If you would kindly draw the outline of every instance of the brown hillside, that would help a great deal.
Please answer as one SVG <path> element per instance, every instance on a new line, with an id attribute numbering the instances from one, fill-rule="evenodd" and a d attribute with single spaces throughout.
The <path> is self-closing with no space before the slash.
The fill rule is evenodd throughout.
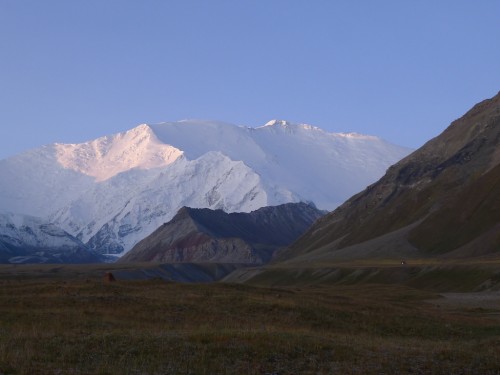
<path id="1" fill-rule="evenodd" d="M 417 250 L 417 256 L 448 253 L 460 249 L 462 256 L 482 254 L 500 251 L 500 239 L 495 230 L 500 222 L 499 202 L 500 198 L 499 178 L 500 166 L 500 94 L 497 95 L 476 105 L 461 118 L 453 122 L 442 134 L 428 142 L 422 147 L 390 168 L 384 177 L 360 193 L 354 196 L 333 212 L 319 220 L 311 229 L 287 250 L 279 254 L 276 260 L 284 260 L 299 256 L 303 259 L 305 254 L 320 251 L 323 255 L 370 241 L 377 240 L 399 230 L 401 251 Z M 482 249 L 468 249 L 466 245 L 479 239 Z M 351 256 L 355 258 L 362 255 L 353 250 Z M 389 236 L 394 245 L 394 236 Z"/>

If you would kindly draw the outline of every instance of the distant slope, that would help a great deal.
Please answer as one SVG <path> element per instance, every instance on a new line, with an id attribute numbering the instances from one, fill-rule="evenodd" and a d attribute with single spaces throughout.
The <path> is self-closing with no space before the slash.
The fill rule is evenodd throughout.
<path id="1" fill-rule="evenodd" d="M 0 214 L 0 263 L 97 263 L 102 261 L 99 255 L 92 252 L 80 241 L 53 224 L 48 223 L 39 218 L 24 215 L 4 214 Z"/>
<path id="2" fill-rule="evenodd" d="M 119 262 L 206 262 L 259 264 L 268 262 L 277 248 L 288 245 L 298 238 L 314 221 L 321 217 L 324 213 L 306 203 L 290 203 L 272 207 L 265 207 L 249 213 L 226 213 L 221 210 L 182 208 L 170 222 L 164 224 L 149 236 L 140 242 L 129 252 L 120 258 Z"/>
<path id="3" fill-rule="evenodd" d="M 474 256 L 500 252 L 500 94 L 476 105 L 461 118 L 453 122 L 442 134 L 428 142 L 421 148 L 391 167 L 379 181 L 353 197 L 330 214 L 322 218 L 302 237 L 288 249 L 279 255 L 279 260 L 292 262 L 349 259 L 396 256 L 407 257 L 438 256 Z"/>
<path id="4" fill-rule="evenodd" d="M 125 132 L 107 136 L 79 144 L 57 144 L 49 145 L 0 161 L 0 212 L 14 212 L 42 217 L 58 225 L 93 249 L 104 253 L 123 254 L 163 223 L 171 219 L 182 206 L 202 208 L 221 209 L 227 212 L 249 212 L 265 206 L 294 202 L 314 202 L 320 209 L 333 209 L 355 192 L 360 190 L 380 177 L 390 165 L 408 154 L 411 150 L 388 143 L 376 137 L 351 133 L 329 133 L 313 126 L 274 120 L 261 127 L 249 128 L 213 121 L 188 120 L 150 125 L 144 124 Z"/>

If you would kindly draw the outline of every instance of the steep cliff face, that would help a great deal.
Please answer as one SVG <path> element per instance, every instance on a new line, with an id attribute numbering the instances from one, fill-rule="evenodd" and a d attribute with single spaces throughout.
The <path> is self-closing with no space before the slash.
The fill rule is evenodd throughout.
<path id="1" fill-rule="evenodd" d="M 500 94 L 476 105 L 461 118 L 455 121 L 440 135 L 390 168 L 380 180 L 346 202 L 334 211 L 321 219 L 298 241 L 279 255 L 282 260 L 296 257 L 321 259 L 334 258 L 354 258 L 391 255 L 412 256 L 443 255 L 466 256 L 496 252 L 500 251 L 500 165 Z"/>
<path id="2" fill-rule="evenodd" d="M 249 213 L 226 213 L 221 210 L 182 208 L 170 222 L 164 224 L 149 236 L 140 242 L 128 253 L 118 261 L 122 262 L 142 262 L 146 261 L 165 262 L 210 262 L 260 264 L 267 262 L 278 248 L 288 245 L 295 240 L 317 219 L 322 216 L 323 212 L 305 203 L 291 203 L 278 206 L 265 207 Z"/>

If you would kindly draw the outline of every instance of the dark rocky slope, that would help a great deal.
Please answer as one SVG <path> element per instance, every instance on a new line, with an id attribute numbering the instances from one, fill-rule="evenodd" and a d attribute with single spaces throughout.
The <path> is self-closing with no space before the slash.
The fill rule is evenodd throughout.
<path id="1" fill-rule="evenodd" d="M 129 252 L 120 258 L 119 262 L 210 262 L 260 264 L 268 262 L 278 248 L 288 245 L 298 238 L 316 220 L 325 213 L 305 203 L 291 203 L 272 207 L 265 207 L 249 213 L 226 213 L 221 210 L 182 208 L 170 222 L 164 224 L 149 236 L 140 242 Z"/>
<path id="2" fill-rule="evenodd" d="M 453 122 L 442 134 L 428 142 L 422 147 L 390 168 L 380 180 L 352 198 L 331 213 L 322 218 L 303 236 L 288 249 L 279 254 L 278 260 L 327 260 L 398 256 L 404 257 L 451 256 L 464 257 L 500 253 L 500 93 L 494 97 L 477 104 L 461 118 Z"/>

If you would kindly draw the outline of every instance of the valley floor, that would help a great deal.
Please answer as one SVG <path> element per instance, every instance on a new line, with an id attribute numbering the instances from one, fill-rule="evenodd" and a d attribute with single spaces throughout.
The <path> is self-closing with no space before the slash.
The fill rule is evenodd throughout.
<path id="1" fill-rule="evenodd" d="M 162 280 L 104 282 L 101 278 L 30 277 L 25 272 L 22 276 L 0 272 L 0 374 L 400 374 L 500 374 L 500 307 L 495 302 L 499 292 L 482 292 L 481 296 L 492 301 L 490 305 L 477 305 L 476 293 L 440 294 L 397 284 L 323 285 L 284 287 L 268 287 L 226 283 L 192 284 L 173 283 Z"/>

